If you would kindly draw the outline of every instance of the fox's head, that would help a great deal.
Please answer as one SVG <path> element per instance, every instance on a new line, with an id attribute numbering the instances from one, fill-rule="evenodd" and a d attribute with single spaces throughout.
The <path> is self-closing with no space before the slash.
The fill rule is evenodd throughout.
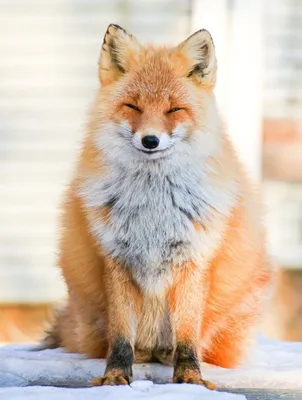
<path id="1" fill-rule="evenodd" d="M 99 64 L 99 76 L 101 84 L 101 88 L 96 110 L 100 123 L 97 127 L 97 143 L 107 153 L 112 152 L 116 158 L 126 156 L 134 160 L 146 161 L 155 160 L 181 153 L 192 145 L 210 130 L 216 130 L 214 125 L 215 103 L 213 92 L 216 76 L 216 60 L 213 42 L 209 33 L 205 30 L 198 31 L 176 47 L 172 48 L 140 45 L 136 38 L 117 25 L 109 25 L 104 38 Z"/>

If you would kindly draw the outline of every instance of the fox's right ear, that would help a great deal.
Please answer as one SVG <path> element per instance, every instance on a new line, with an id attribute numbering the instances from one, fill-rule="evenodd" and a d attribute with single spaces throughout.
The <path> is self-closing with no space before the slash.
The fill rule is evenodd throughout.
<path id="1" fill-rule="evenodd" d="M 117 25 L 110 24 L 106 32 L 103 43 L 99 63 L 99 75 L 100 81 L 103 86 L 111 83 L 119 79 L 124 74 L 130 70 L 132 64 L 136 63 L 138 55 L 140 49 L 140 45 L 134 36 L 130 34 L 124 29 Z"/>

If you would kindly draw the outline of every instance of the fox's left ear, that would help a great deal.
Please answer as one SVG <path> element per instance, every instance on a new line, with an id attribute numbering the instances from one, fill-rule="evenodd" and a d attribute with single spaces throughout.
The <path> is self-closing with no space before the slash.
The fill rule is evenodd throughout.
<path id="1" fill-rule="evenodd" d="M 186 40 L 176 47 L 172 53 L 172 62 L 178 64 L 181 62 L 181 68 L 179 64 L 177 68 L 181 70 L 181 74 L 193 79 L 197 83 L 207 86 L 214 86 L 216 81 L 216 75 L 217 65 L 213 40 L 209 32 L 205 29 L 198 31 L 192 35 Z"/>

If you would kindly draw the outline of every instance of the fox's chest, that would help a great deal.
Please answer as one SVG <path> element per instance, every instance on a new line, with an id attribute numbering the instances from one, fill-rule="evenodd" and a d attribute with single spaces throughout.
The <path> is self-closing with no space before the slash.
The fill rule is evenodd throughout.
<path id="1" fill-rule="evenodd" d="M 122 262 L 126 267 L 130 268 L 135 279 L 144 285 L 143 280 L 154 280 L 163 277 L 167 278 L 172 265 L 180 264 L 186 260 L 191 259 L 196 254 L 198 245 L 198 234 L 194 228 L 193 221 L 202 221 L 205 213 L 205 204 L 202 193 L 197 190 L 201 183 L 196 175 L 162 174 L 153 174 L 149 171 L 135 172 L 131 174 L 121 172 L 105 181 L 99 183 L 94 189 L 94 199 L 98 206 L 105 206 L 110 208 L 110 217 L 105 221 L 96 221 L 93 231 L 95 235 L 107 252 Z"/>

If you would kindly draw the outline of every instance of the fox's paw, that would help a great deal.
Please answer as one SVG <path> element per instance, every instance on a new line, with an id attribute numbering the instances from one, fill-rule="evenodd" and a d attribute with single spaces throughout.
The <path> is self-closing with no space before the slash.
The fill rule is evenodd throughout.
<path id="1" fill-rule="evenodd" d="M 158 348 L 154 351 L 154 355 L 158 361 L 165 365 L 173 365 L 174 352 L 174 348 L 172 346 L 170 347 L 162 348 Z"/>
<path id="2" fill-rule="evenodd" d="M 216 385 L 213 383 L 209 381 L 205 380 L 202 379 L 199 372 L 194 370 L 186 370 L 186 371 L 179 373 L 174 374 L 173 381 L 175 383 L 186 383 L 200 385 L 205 386 L 207 389 L 214 390 L 216 389 Z"/>
<path id="3" fill-rule="evenodd" d="M 92 380 L 92 385 L 95 386 L 108 386 L 125 385 L 129 385 L 130 381 L 130 378 L 122 373 L 113 373 L 109 372 L 104 375 L 104 376 L 96 378 Z"/>

